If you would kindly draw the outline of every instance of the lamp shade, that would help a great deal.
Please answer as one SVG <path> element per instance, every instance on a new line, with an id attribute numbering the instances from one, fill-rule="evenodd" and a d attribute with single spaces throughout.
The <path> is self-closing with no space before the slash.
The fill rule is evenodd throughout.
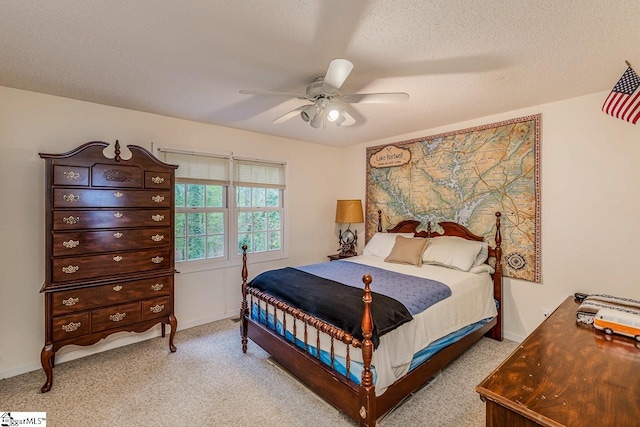
<path id="1" fill-rule="evenodd" d="M 362 201 L 358 199 L 356 200 L 337 200 L 336 216 L 335 223 L 363 223 L 364 221 L 362 206 Z"/>

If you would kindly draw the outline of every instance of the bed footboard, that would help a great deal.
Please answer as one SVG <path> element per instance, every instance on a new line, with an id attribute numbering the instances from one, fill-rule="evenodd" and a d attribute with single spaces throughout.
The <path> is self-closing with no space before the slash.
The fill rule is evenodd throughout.
<path id="1" fill-rule="evenodd" d="M 348 333 L 265 293 L 247 286 L 246 246 L 243 247 L 242 292 L 243 297 L 240 314 L 241 322 L 240 326 L 242 349 L 246 354 L 248 337 L 265 350 L 280 364 L 324 398 L 363 426 L 374 426 L 376 418 L 376 400 L 371 363 L 373 354 L 371 305 L 372 299 L 370 287 L 372 279 L 370 275 L 364 275 L 363 280 L 364 286 L 362 323 L 363 341 L 358 340 Z M 359 384 L 352 380 L 352 351 L 361 351 L 362 369 Z M 344 359 L 344 373 L 339 371 L 335 345 L 337 341 L 347 347 Z M 321 343 L 321 334 L 330 341 L 329 349 L 325 349 Z"/>

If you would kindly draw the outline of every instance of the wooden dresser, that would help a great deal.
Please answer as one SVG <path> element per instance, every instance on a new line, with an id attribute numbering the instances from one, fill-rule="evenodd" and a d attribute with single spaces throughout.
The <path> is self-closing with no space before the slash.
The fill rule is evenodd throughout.
<path id="1" fill-rule="evenodd" d="M 48 379 L 41 390 L 46 393 L 52 386 L 56 351 L 68 344 L 91 345 L 113 333 L 121 331 L 142 332 L 159 323 L 165 337 L 165 323 L 170 325 L 169 345 L 171 352 L 176 351 L 173 341 L 177 325 L 174 313 L 174 258 L 173 254 L 174 180 L 176 166 L 162 163 L 140 146 L 128 146 L 132 156 L 124 161 L 117 141 L 115 147 L 115 157 L 109 159 L 102 153 L 109 144 L 104 142 L 89 142 L 65 154 L 39 154 L 46 162 L 46 278 L 41 291 L 45 296 L 45 344 L 41 353 L 41 363 Z"/>
<path id="2" fill-rule="evenodd" d="M 492 373 L 476 389 L 486 403 L 486 425 L 515 427 L 532 426 L 616 426 L 640 426 L 640 343 L 630 338 L 619 336 L 610 336 L 587 325 L 576 322 L 576 311 L 579 304 L 570 296 Z"/>

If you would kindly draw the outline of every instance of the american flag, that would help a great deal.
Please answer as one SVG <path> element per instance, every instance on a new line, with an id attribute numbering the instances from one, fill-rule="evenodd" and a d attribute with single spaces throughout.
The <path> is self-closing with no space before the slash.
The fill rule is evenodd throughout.
<path id="1" fill-rule="evenodd" d="M 635 124 L 640 117 L 640 77 L 635 73 L 633 69 L 629 66 L 615 86 L 603 104 L 602 110 L 606 113 L 612 116 Z"/>

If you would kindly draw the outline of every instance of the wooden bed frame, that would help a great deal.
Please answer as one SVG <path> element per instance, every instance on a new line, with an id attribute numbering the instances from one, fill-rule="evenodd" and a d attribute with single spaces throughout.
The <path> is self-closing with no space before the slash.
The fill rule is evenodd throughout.
<path id="1" fill-rule="evenodd" d="M 269 295 L 247 286 L 248 276 L 246 246 L 243 247 L 241 324 L 242 350 L 246 354 L 248 337 L 265 350 L 281 365 L 323 398 L 363 426 L 375 426 L 376 421 L 429 381 L 434 375 L 485 335 L 496 340 L 502 340 L 502 283 L 500 218 L 501 214 L 496 212 L 495 247 L 489 247 L 489 258 L 495 258 L 495 271 L 493 275 L 494 297 L 498 311 L 498 316 L 485 325 L 440 351 L 395 382 L 381 396 L 376 396 L 371 363 L 373 352 L 372 334 L 373 326 L 370 308 L 372 297 L 369 285 L 372 281 L 370 274 L 363 277 L 364 286 L 362 324 L 363 340 L 359 341 L 347 333 Z M 320 350 L 320 332 L 331 337 L 331 360 L 334 355 L 334 339 L 347 344 L 347 372 L 350 364 L 349 347 L 361 349 L 364 367 L 359 385 L 320 361 L 319 356 L 313 356 L 267 326 L 251 319 L 248 298 L 253 302 L 256 298 L 265 305 L 266 312 L 279 320 L 277 310 L 281 313 L 286 326 L 285 312 L 294 318 L 293 331 L 296 336 L 297 318 L 304 329 L 304 344 L 310 343 Z M 443 233 L 433 232 L 429 223 L 426 231 L 415 232 L 421 222 L 413 220 L 406 220 L 386 231 L 390 233 L 401 233 L 414 232 L 416 237 L 458 236 L 469 240 L 484 241 L 483 237 L 475 235 L 462 225 L 451 222 L 440 222 Z M 378 231 L 382 231 L 381 221 L 378 221 Z"/>

